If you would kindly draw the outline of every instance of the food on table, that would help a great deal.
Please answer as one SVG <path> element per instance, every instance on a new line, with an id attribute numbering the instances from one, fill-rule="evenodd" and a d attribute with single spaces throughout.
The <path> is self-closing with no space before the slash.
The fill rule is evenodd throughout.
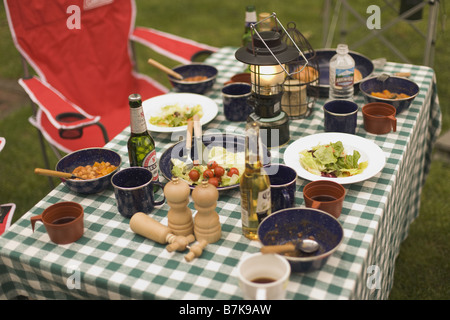
<path id="1" fill-rule="evenodd" d="M 360 71 L 356 68 L 354 70 L 354 82 L 358 82 L 358 81 L 362 80 L 363 77 Z"/>
<path id="2" fill-rule="evenodd" d="M 300 162 L 303 168 L 313 174 L 328 177 L 338 178 L 351 176 L 362 173 L 368 165 L 368 161 L 358 163 L 361 154 L 356 150 L 354 150 L 352 155 L 346 153 L 341 141 L 336 142 L 323 145 L 318 145 L 308 150 L 304 150 L 300 152 Z"/>
<path id="3" fill-rule="evenodd" d="M 217 187 L 223 187 L 238 184 L 241 176 L 245 168 L 245 152 L 230 152 L 225 148 L 216 146 L 211 148 L 208 155 L 208 161 L 207 165 L 198 165 L 189 170 L 186 169 L 186 164 L 182 160 L 174 158 L 171 159 L 173 166 L 171 171 L 172 175 L 183 179 L 192 185 L 200 184 L 202 180 L 206 180 Z"/>
<path id="4" fill-rule="evenodd" d="M 208 79 L 208 77 L 206 76 L 202 76 L 198 75 L 200 76 L 195 76 L 184 78 L 183 77 L 182 81 L 190 82 L 203 81 Z"/>
<path id="5" fill-rule="evenodd" d="M 72 179 L 74 180 L 91 179 L 95 179 L 106 175 L 114 171 L 117 167 L 108 162 L 107 162 L 101 161 L 103 162 L 95 162 L 93 165 L 79 166 L 73 170 L 72 174 L 78 177 L 79 177 L 83 179 Z"/>
<path id="6" fill-rule="evenodd" d="M 316 69 L 310 66 L 306 66 L 306 67 L 301 66 L 297 68 L 297 70 L 303 68 L 300 72 L 298 73 L 294 73 L 294 78 L 295 78 L 301 81 L 300 82 L 304 83 L 308 83 L 314 81 L 319 78 L 318 72 Z"/>
<path id="7" fill-rule="evenodd" d="M 386 99 L 402 99 L 409 98 L 410 96 L 403 93 L 393 93 L 388 90 L 384 90 L 381 92 L 371 92 L 371 95 L 375 97 Z"/>
<path id="8" fill-rule="evenodd" d="M 153 125 L 164 127 L 177 127 L 187 125 L 187 121 L 195 115 L 198 114 L 200 119 L 203 115 L 203 111 L 201 105 L 196 105 L 191 107 L 186 105 L 187 106 L 180 106 L 178 103 L 173 105 L 169 105 L 162 107 L 160 114 L 155 116 L 150 117 L 149 122 Z"/>

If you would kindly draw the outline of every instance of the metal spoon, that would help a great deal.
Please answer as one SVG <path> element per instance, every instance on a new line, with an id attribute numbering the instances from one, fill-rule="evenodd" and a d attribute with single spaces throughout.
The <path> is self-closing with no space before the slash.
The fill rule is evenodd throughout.
<path id="1" fill-rule="evenodd" d="M 294 243 L 288 243 L 281 245 L 264 246 L 261 248 L 261 252 L 264 253 L 283 253 L 295 251 L 297 250 L 306 253 L 312 253 L 318 250 L 319 249 L 319 245 L 317 241 L 310 239 L 304 239 Z"/>

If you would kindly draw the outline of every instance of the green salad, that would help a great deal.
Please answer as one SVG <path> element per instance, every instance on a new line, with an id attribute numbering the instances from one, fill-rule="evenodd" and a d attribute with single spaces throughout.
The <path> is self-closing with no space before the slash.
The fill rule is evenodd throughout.
<path id="1" fill-rule="evenodd" d="M 153 125 L 165 127 L 177 127 L 182 126 L 187 124 L 188 119 L 192 118 L 197 113 L 200 119 L 203 115 L 203 111 L 201 105 L 196 105 L 192 107 L 188 106 L 181 106 L 177 104 L 169 105 L 162 107 L 159 115 L 150 117 L 149 122 Z"/>
<path id="2" fill-rule="evenodd" d="M 304 169 L 313 174 L 325 177 L 335 177 L 339 178 L 343 177 L 347 177 L 362 173 L 368 165 L 368 161 L 359 162 L 361 155 L 357 150 L 354 150 L 352 155 L 346 153 L 341 141 L 336 142 L 323 145 L 318 145 L 308 150 L 300 151 L 300 163 Z"/>
<path id="3" fill-rule="evenodd" d="M 216 146 L 211 148 L 208 154 L 208 165 L 195 165 L 192 169 L 188 170 L 184 161 L 174 158 L 171 159 L 173 166 L 171 170 L 172 175 L 180 178 L 192 185 L 200 184 L 204 180 L 208 180 L 209 183 L 213 184 L 217 187 L 224 187 L 234 185 L 240 183 L 240 178 L 245 169 L 245 152 L 230 152 L 225 148 Z"/>

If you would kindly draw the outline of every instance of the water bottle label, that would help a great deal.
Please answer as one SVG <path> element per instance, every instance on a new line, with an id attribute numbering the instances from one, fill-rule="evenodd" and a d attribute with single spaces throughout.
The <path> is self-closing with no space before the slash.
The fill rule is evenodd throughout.
<path id="1" fill-rule="evenodd" d="M 344 87 L 353 85 L 354 81 L 354 67 L 346 69 L 336 69 L 335 85 L 337 86 Z"/>
<path id="2" fill-rule="evenodd" d="M 142 165 L 145 169 L 146 168 L 151 171 L 152 175 L 152 181 L 158 181 L 159 179 L 159 174 L 158 170 L 156 154 L 156 150 L 154 148 L 144 159 Z"/>

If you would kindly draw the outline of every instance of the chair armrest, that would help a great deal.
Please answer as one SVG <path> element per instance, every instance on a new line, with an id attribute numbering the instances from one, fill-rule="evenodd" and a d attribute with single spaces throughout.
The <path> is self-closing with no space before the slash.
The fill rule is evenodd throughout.
<path id="1" fill-rule="evenodd" d="M 198 52 L 208 52 L 212 53 L 218 51 L 218 48 L 204 44 L 185 38 L 150 28 L 140 27 L 136 27 L 131 35 L 130 39 L 146 46 L 162 55 L 166 56 L 176 61 L 178 61 L 184 64 L 189 64 Z"/>
<path id="2" fill-rule="evenodd" d="M 93 116 L 87 113 L 81 108 L 64 98 L 62 94 L 48 84 L 35 77 L 27 79 L 19 79 L 19 83 L 24 89 L 31 99 L 46 115 L 54 127 L 58 129 L 65 130 L 80 128 L 90 125 L 99 123 L 101 118 L 100 116 Z M 64 121 L 65 116 L 70 117 L 71 121 Z"/>

